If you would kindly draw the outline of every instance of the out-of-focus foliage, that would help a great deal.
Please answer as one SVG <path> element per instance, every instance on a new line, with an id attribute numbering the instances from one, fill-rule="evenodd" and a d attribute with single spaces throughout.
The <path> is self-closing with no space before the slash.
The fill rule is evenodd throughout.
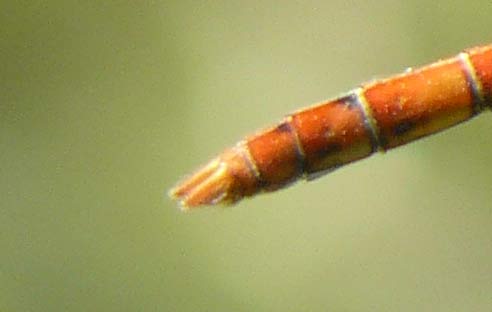
<path id="1" fill-rule="evenodd" d="M 489 311 L 492 304 L 492 181 L 492 115 L 485 114 L 470 123 L 397 150 L 351 165 L 315 182 L 298 184 L 287 190 L 246 201 L 231 209 L 207 209 L 184 215 L 164 194 L 176 180 L 249 132 L 277 121 L 285 114 L 305 105 L 346 92 L 360 83 L 455 54 L 464 48 L 490 42 L 492 3 L 488 1 L 449 1 L 203 1 L 45 1 L 7 1 L 0 5 L 0 151 L 0 310 L 10 311 Z"/>

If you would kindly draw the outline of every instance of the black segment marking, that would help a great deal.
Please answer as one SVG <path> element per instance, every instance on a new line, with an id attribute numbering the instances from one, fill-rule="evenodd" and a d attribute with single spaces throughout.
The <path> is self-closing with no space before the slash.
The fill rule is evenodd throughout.
<path id="1" fill-rule="evenodd" d="M 357 101 L 357 95 L 353 93 L 346 95 L 338 99 L 337 98 L 337 102 L 342 103 L 344 103 L 345 106 L 351 110 L 354 109 L 358 109 L 359 107 L 359 105 Z"/>
<path id="2" fill-rule="evenodd" d="M 282 123 L 277 126 L 277 129 L 281 132 L 286 132 L 291 133 L 292 131 L 292 127 L 291 127 L 289 122 L 286 121 Z"/>

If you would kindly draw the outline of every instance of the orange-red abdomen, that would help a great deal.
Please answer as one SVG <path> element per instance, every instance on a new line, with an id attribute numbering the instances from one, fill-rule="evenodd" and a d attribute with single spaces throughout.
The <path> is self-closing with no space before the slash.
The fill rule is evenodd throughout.
<path id="1" fill-rule="evenodd" d="M 351 161 L 363 158 L 370 155 L 373 150 L 372 144 L 365 125 L 365 117 L 353 96 L 349 96 L 319 105 L 296 113 L 292 115 L 292 124 L 297 133 L 300 144 L 304 153 L 304 169 L 307 174 L 311 174 L 329 169 Z"/>
<path id="2" fill-rule="evenodd" d="M 392 148 L 458 123 L 471 117 L 474 113 L 472 96 L 461 61 L 457 59 L 450 61 L 442 62 L 430 67 L 415 71 L 399 77 L 370 85 L 365 88 L 364 95 L 379 129 L 380 141 L 384 149 Z"/>
<path id="3" fill-rule="evenodd" d="M 474 67 L 476 75 L 476 79 L 481 82 L 484 101 L 488 106 L 492 105 L 492 46 L 485 46 L 471 49 L 467 51 L 470 57 L 471 62 Z"/>
<path id="4" fill-rule="evenodd" d="M 272 191 L 282 187 L 303 176 L 314 177 L 356 160 L 369 156 L 375 151 L 393 148 L 447 128 L 469 119 L 492 105 L 492 45 L 469 49 L 453 58 L 437 62 L 417 70 L 410 70 L 395 77 L 370 83 L 354 90 L 345 96 L 293 113 L 276 126 L 263 131 L 240 142 L 233 148 L 227 150 L 202 169 L 172 190 L 171 195 L 180 199 L 183 206 L 188 207 L 220 203 L 231 203 L 261 191 Z"/>
<path id="5" fill-rule="evenodd" d="M 258 174 L 259 184 L 267 190 L 274 190 L 288 183 L 302 173 L 302 152 L 298 148 L 295 135 L 288 121 L 284 121 L 275 127 L 248 139 L 246 145 L 248 151 L 245 152 L 250 155 Z M 270 157 L 273 153 L 277 157 Z"/>

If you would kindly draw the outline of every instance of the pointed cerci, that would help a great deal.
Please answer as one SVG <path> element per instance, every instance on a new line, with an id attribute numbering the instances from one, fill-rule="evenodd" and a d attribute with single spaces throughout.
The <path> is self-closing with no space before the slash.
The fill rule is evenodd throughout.
<path id="1" fill-rule="evenodd" d="M 385 151 L 448 128 L 471 118 L 492 106 L 492 44 L 469 49 L 451 58 L 439 61 L 418 69 L 408 71 L 396 76 L 366 84 L 349 92 L 344 96 L 306 108 L 291 114 L 275 126 L 248 137 L 226 150 L 170 191 L 170 196 L 178 200 L 184 209 L 205 205 L 230 204 L 261 192 L 277 190 L 301 178 L 310 179 L 372 154 L 376 151 Z"/>

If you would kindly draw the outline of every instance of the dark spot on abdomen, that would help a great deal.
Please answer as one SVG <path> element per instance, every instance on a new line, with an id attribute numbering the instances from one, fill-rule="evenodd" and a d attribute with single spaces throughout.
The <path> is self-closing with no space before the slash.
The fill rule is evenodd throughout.
<path id="1" fill-rule="evenodd" d="M 393 129 L 393 134 L 396 136 L 400 136 L 405 134 L 411 130 L 416 126 L 416 123 L 413 121 L 409 120 L 405 120 L 401 122 L 395 125 L 395 126 Z"/>
<path id="2" fill-rule="evenodd" d="M 320 159 L 324 158 L 332 154 L 340 152 L 342 149 L 342 145 L 337 143 L 330 143 L 316 152 L 316 156 Z"/>

